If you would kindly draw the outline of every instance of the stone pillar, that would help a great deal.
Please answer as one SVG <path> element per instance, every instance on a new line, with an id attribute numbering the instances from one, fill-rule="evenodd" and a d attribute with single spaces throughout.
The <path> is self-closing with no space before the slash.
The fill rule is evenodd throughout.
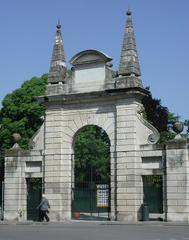
<path id="1" fill-rule="evenodd" d="M 26 199 L 27 195 L 26 192 L 25 171 L 25 160 L 21 155 L 22 150 L 19 148 L 11 148 L 7 153 L 5 160 L 5 178 L 4 199 L 4 219 L 7 220 L 25 220 L 26 218 Z"/>
<path id="2" fill-rule="evenodd" d="M 167 221 L 173 221 L 188 222 L 189 218 L 189 178 L 188 145 L 186 139 L 178 138 L 180 139 L 175 139 L 168 142 L 166 148 L 167 170 L 166 168 L 167 176 Z"/>
<path id="3" fill-rule="evenodd" d="M 117 220 L 121 221 L 132 222 L 138 222 L 138 212 L 140 207 L 141 201 L 141 174 L 140 170 L 141 166 L 141 159 L 137 150 L 138 148 L 136 138 L 136 108 L 137 106 L 133 103 L 126 105 L 117 106 L 117 117 L 116 115 L 117 124 L 116 128 L 117 134 L 117 169 Z"/>
<path id="4" fill-rule="evenodd" d="M 56 109 L 49 109 L 46 111 L 45 126 L 45 160 L 44 164 L 45 174 L 45 193 L 49 201 L 51 206 L 50 217 L 52 221 L 58 221 L 71 218 L 71 154 L 70 149 L 71 143 L 67 143 L 67 136 L 63 134 L 65 128 L 67 123 L 63 115 L 62 110 L 59 104 Z"/>

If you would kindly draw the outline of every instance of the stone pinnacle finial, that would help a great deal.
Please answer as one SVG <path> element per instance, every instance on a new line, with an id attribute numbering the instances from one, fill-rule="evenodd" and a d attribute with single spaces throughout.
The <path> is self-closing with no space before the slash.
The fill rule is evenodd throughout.
<path id="1" fill-rule="evenodd" d="M 172 128 L 173 130 L 177 135 L 176 134 L 175 139 L 178 139 L 182 138 L 180 134 L 181 134 L 181 133 L 184 129 L 184 124 L 178 120 L 173 124 Z"/>
<path id="2" fill-rule="evenodd" d="M 127 13 L 127 17 L 125 30 L 122 48 L 120 61 L 119 68 L 119 75 L 125 76 L 129 76 L 133 75 L 139 77 L 137 76 L 141 76 L 140 68 L 136 46 L 135 37 L 132 21 L 132 14 L 130 9 L 128 9 Z"/>
<path id="3" fill-rule="evenodd" d="M 16 144 L 17 143 L 21 140 L 21 135 L 18 133 L 14 133 L 12 134 L 13 140 Z"/>
<path id="4" fill-rule="evenodd" d="M 58 18 L 58 23 L 56 27 L 58 30 L 62 28 L 61 27 L 60 20 Z"/>
<path id="5" fill-rule="evenodd" d="M 12 136 L 14 144 L 11 149 L 20 149 L 19 143 L 18 143 L 21 139 L 21 135 L 18 133 L 13 133 Z"/>
<path id="6" fill-rule="evenodd" d="M 56 28 L 56 35 L 53 50 L 52 56 L 49 73 L 48 82 L 49 83 L 53 83 L 65 82 L 66 74 L 67 70 L 65 57 L 64 53 L 63 40 L 62 41 L 61 26 L 59 19 Z"/>
<path id="7" fill-rule="evenodd" d="M 132 13 L 129 7 L 126 14 L 128 15 L 126 16 L 130 16 Z"/>

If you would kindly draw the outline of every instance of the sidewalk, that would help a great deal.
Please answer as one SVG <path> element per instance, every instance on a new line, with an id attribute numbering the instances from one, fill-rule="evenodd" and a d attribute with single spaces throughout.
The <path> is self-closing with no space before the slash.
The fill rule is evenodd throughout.
<path id="1" fill-rule="evenodd" d="M 52 221 L 48 222 L 43 222 L 25 221 L 0 221 L 0 225 L 38 225 L 36 226 L 43 225 L 57 225 L 55 226 L 64 225 L 80 225 L 78 224 L 87 225 L 94 225 L 92 224 L 99 225 L 115 225 L 113 226 L 120 225 L 136 225 L 147 226 L 145 225 L 154 226 L 187 226 L 188 228 L 189 224 L 189 223 L 185 222 L 172 222 L 154 221 L 142 221 L 135 223 L 124 222 L 116 221 L 95 221 L 69 220 L 71 221 L 66 221 L 56 222 Z"/>

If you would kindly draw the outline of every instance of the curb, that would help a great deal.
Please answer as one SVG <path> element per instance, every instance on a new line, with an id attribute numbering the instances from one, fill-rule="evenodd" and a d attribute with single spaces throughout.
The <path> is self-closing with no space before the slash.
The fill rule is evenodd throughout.
<path id="1" fill-rule="evenodd" d="M 103 221 L 105 222 L 99 221 L 82 221 L 75 220 L 71 221 L 55 222 L 43 222 L 25 221 L 21 222 L 17 221 L 0 221 L 0 225 L 27 225 L 40 226 L 44 226 L 48 225 L 52 226 L 61 225 L 70 225 L 74 224 L 79 225 L 83 225 L 87 224 L 89 225 L 94 224 L 102 226 L 123 226 L 130 226 L 153 226 L 189 226 L 189 223 L 175 222 L 169 222 L 151 221 L 139 222 L 135 223 L 131 223 L 115 221 Z"/>

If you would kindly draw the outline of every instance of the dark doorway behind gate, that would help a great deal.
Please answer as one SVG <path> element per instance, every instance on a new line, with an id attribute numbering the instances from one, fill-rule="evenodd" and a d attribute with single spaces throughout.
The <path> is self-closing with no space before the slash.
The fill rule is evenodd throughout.
<path id="1" fill-rule="evenodd" d="M 39 211 L 37 208 L 41 200 L 42 192 L 42 179 L 40 178 L 28 178 L 26 179 L 27 187 L 27 220 L 39 221 Z"/>
<path id="2" fill-rule="evenodd" d="M 75 154 L 73 156 L 73 171 L 72 194 L 72 218 L 80 220 L 106 220 L 110 218 L 110 151 L 110 142 L 106 132 L 102 129 L 96 126 L 87 126 L 80 130 L 78 134 L 76 135 L 74 145 L 74 150 Z"/>
<path id="3" fill-rule="evenodd" d="M 149 213 L 163 213 L 163 183 L 162 176 L 160 175 L 145 175 L 147 176 L 142 176 L 143 182 L 143 186 L 144 200 L 148 205 L 149 209 Z"/>

